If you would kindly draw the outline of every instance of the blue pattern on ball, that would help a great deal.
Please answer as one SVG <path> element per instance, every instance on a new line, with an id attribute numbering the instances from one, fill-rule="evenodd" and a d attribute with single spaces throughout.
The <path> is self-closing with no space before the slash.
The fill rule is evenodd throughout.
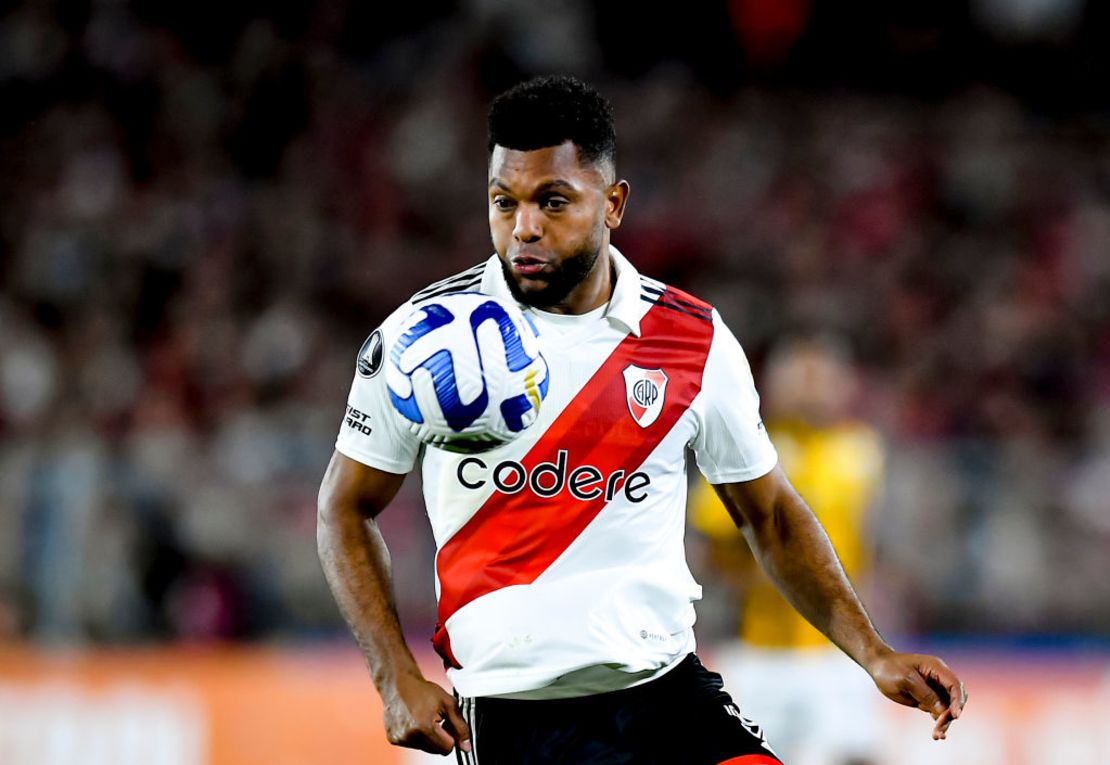
<path id="1" fill-rule="evenodd" d="M 453 321 L 454 315 L 441 305 L 431 304 L 422 307 L 425 317 L 397 340 L 390 354 L 391 363 L 399 367 L 401 356 L 406 349 L 426 334 Z M 416 424 L 422 424 L 424 420 L 416 401 L 414 391 L 407 397 L 401 397 L 390 388 L 388 392 L 392 403 L 399 413 Z M 430 359 L 426 360 L 422 366 L 426 365 L 441 354 L 437 354 Z"/>
<path id="2" fill-rule="evenodd" d="M 492 319 L 496 321 L 501 334 L 506 356 L 507 365 L 510 371 L 517 372 L 527 367 L 534 359 L 527 354 L 523 347 L 523 343 L 518 332 L 517 327 L 501 305 L 493 301 L 489 301 L 479 306 L 471 312 L 470 321 L 476 344 L 478 327 L 485 321 Z"/>
<path id="3" fill-rule="evenodd" d="M 485 322 L 491 320 L 496 322 L 502 339 L 507 367 L 512 373 L 524 369 L 535 360 L 524 349 L 522 340 L 514 321 L 496 301 L 490 300 L 474 309 L 470 315 L 470 323 L 484 383 L 480 394 L 468 405 L 461 401 L 456 380 L 453 358 L 449 350 L 441 349 L 421 362 L 413 369 L 424 368 L 430 373 L 437 399 L 445 420 L 452 430 L 459 433 L 473 424 L 485 411 L 489 402 L 488 392 L 484 379 L 485 364 L 477 343 L 478 328 Z M 399 368 L 401 355 L 415 342 L 429 333 L 454 321 L 455 316 L 441 304 L 430 303 L 420 306 L 426 316 L 398 339 L 391 352 L 390 361 Z M 500 408 L 506 423 L 513 432 L 524 430 L 523 416 L 534 408 L 534 403 L 525 393 L 502 401 Z M 413 423 L 421 424 L 425 421 L 416 401 L 414 392 L 403 398 L 390 388 L 389 395 L 396 410 Z M 541 399 L 546 397 L 549 380 L 547 376 L 538 384 Z"/>

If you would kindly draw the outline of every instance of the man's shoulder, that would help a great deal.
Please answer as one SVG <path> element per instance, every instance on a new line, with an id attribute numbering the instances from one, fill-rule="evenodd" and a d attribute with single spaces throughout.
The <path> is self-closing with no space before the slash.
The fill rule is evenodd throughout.
<path id="1" fill-rule="evenodd" d="M 455 293 L 478 291 L 481 287 L 488 261 L 483 262 L 447 277 L 440 279 L 417 291 L 394 308 L 392 312 L 382 321 L 380 327 L 388 333 L 402 323 L 416 307 L 431 300 Z"/>
<path id="2" fill-rule="evenodd" d="M 432 283 L 413 294 L 404 304 L 413 306 L 444 295 L 462 292 L 475 291 L 480 287 L 486 271 L 488 261 L 484 260 L 474 266 Z"/>
<path id="3" fill-rule="evenodd" d="M 674 311 L 692 318 L 712 323 L 714 319 L 714 309 L 711 304 L 683 290 L 648 276 L 639 273 L 641 299 L 651 306 L 657 306 Z"/>

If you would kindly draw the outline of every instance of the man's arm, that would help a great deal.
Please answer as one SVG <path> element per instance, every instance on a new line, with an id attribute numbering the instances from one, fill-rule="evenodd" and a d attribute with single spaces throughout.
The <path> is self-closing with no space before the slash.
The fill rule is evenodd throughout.
<path id="1" fill-rule="evenodd" d="M 390 743 L 445 755 L 457 744 L 464 751 L 470 751 L 470 732 L 453 697 L 438 685 L 425 679 L 404 639 L 395 606 L 390 569 L 390 557 L 375 518 L 395 496 L 405 476 L 380 471 L 350 459 L 337 452 L 332 457 L 319 492 L 317 535 L 319 555 L 326 578 L 341 612 L 359 644 L 384 705 L 386 734 Z"/>
<path id="2" fill-rule="evenodd" d="M 938 657 L 897 653 L 878 634 L 849 581 L 822 526 L 786 478 L 779 466 L 766 475 L 751 481 L 723 484 L 714 487 L 764 570 L 791 604 L 811 623 L 869 673 L 883 694 L 899 703 L 928 711 L 936 721 L 933 738 L 944 739 L 948 728 L 961 713 L 968 696 L 961 681 Z"/>

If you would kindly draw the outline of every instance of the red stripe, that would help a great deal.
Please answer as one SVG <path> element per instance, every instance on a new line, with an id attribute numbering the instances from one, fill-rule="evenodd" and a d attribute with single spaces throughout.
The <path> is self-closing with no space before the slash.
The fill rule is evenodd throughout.
<path id="1" fill-rule="evenodd" d="M 746 755 L 728 759 L 718 764 L 720 765 L 783 765 L 779 759 L 765 755 L 759 754 L 754 755 Z"/>
<path id="2" fill-rule="evenodd" d="M 622 468 L 626 476 L 637 469 L 684 413 L 699 391 L 713 330 L 711 322 L 653 306 L 641 320 L 641 337 L 627 336 L 520 462 L 530 471 L 541 462 L 555 462 L 559 448 L 569 450 L 567 472 L 589 463 L 606 476 Z M 439 624 L 432 644 L 451 666 L 457 666 L 444 625 L 455 612 L 475 599 L 503 587 L 531 583 L 557 559 L 607 504 L 604 495 L 592 500 L 575 499 L 565 488 L 554 498 L 542 499 L 527 489 L 515 494 L 494 493 L 465 525 L 442 547 L 437 556 L 437 570 L 441 588 L 438 613 Z M 629 414 L 623 371 L 630 363 L 646 369 L 662 368 L 669 377 L 663 407 L 657 420 L 644 429 Z"/>

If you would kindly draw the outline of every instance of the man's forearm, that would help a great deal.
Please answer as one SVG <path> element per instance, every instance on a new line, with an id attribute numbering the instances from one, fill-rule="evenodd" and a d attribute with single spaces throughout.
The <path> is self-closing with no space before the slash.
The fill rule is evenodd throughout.
<path id="1" fill-rule="evenodd" d="M 317 535 L 319 556 L 327 580 L 341 613 L 352 631 L 365 658 L 375 684 L 384 697 L 400 674 L 422 675 L 403 637 L 393 597 L 389 554 L 376 522 L 363 516 L 353 508 L 322 507 L 319 512 Z"/>
<path id="2" fill-rule="evenodd" d="M 892 650 L 879 635 L 850 582 L 823 527 L 798 495 L 792 492 L 777 501 L 773 513 L 768 514 L 758 526 L 747 525 L 742 529 L 762 567 L 790 603 L 812 624 L 865 669 L 880 655 Z"/>

